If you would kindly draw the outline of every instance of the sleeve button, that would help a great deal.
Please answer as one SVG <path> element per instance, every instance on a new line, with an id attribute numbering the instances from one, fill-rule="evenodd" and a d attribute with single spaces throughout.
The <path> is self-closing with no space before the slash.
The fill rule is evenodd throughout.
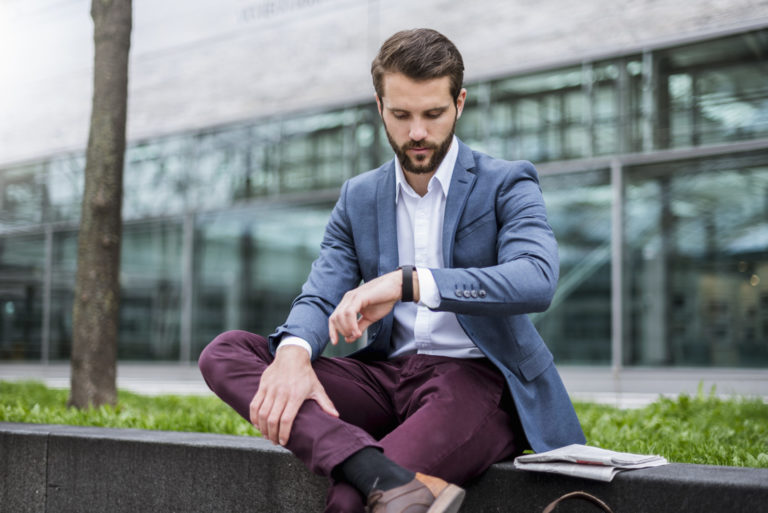
<path id="1" fill-rule="evenodd" d="M 461 290 L 460 289 L 456 289 L 455 291 L 455 295 L 458 297 L 462 297 L 462 295 L 463 295 Z"/>
<path id="2" fill-rule="evenodd" d="M 479 297 L 482 298 L 486 297 L 487 294 L 485 290 L 481 289 L 478 293 Z"/>

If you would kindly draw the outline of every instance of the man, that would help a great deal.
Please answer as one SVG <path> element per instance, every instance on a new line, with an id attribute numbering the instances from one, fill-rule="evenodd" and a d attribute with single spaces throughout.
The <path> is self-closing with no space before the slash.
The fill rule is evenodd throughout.
<path id="1" fill-rule="evenodd" d="M 556 288 L 558 265 L 556 242 L 548 224 L 535 170 L 529 162 L 506 162 L 472 151 L 453 135 L 466 100 L 461 54 L 447 38 L 431 29 L 400 31 L 385 42 L 371 65 L 377 106 L 396 159 L 345 183 L 327 226 L 320 253 L 286 321 L 268 340 L 243 331 L 226 332 L 215 339 L 202 353 L 199 364 L 209 387 L 273 442 L 287 447 L 315 472 L 332 478 L 325 511 L 371 512 L 457 512 L 465 493 L 457 485 L 484 472 L 491 464 L 531 448 L 538 452 L 585 440 L 550 353 L 525 314 L 546 309 Z M 321 358 L 326 343 L 357 340 L 367 328 L 368 346 L 347 358 Z"/>

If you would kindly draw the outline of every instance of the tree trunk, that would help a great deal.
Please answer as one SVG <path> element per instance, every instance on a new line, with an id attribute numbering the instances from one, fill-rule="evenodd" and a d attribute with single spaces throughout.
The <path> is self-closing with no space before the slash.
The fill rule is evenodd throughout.
<path id="1" fill-rule="evenodd" d="M 71 361 L 71 387 L 69 405 L 81 408 L 116 403 L 116 363 L 120 293 L 119 276 L 122 222 L 121 217 L 123 171 L 126 140 L 127 82 L 131 27 L 132 23 L 131 0 L 92 0 L 91 13 L 94 23 L 94 85 L 89 137 L 86 157 L 85 184 L 78 242 L 78 259 L 73 314 L 73 339 Z"/>

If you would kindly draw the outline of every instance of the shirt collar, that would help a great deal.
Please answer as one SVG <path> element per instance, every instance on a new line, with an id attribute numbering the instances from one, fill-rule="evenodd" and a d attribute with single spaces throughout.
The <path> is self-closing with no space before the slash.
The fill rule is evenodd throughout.
<path id="1" fill-rule="evenodd" d="M 449 149 L 429 183 L 428 190 L 432 188 L 435 181 L 440 185 L 445 196 L 447 197 L 453 171 L 458 155 L 458 143 L 455 135 L 454 135 Z M 399 159 L 395 156 L 396 178 L 396 191 L 395 202 L 398 202 L 401 192 L 405 192 L 413 195 L 417 195 L 406 181 Z"/>

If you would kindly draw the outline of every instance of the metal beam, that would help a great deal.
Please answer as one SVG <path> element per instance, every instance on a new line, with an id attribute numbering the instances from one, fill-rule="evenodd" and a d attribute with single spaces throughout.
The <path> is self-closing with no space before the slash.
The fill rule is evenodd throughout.
<path id="1" fill-rule="evenodd" d="M 191 341 L 193 310 L 194 284 L 194 256 L 195 222 L 195 214 L 190 212 L 184 216 L 182 232 L 182 262 L 181 285 L 180 340 L 179 359 L 181 363 L 189 363 L 191 356 Z"/>
<path id="2" fill-rule="evenodd" d="M 624 224 L 623 214 L 624 202 L 623 169 L 621 162 L 615 158 L 611 163 L 611 184 L 612 194 L 611 217 L 611 357 L 612 374 L 614 379 L 614 393 L 619 393 L 620 376 L 623 364 L 623 336 L 624 332 L 623 321 L 624 300 L 623 289 L 623 258 Z"/>
<path id="3" fill-rule="evenodd" d="M 664 150 L 651 153 L 630 153 L 610 156 L 547 162 L 536 164 L 537 171 L 541 175 L 553 175 L 595 169 L 609 169 L 612 165 L 614 160 L 618 160 L 621 166 L 650 164 L 688 160 L 753 152 L 753 151 L 768 150 L 768 138 L 761 138 L 748 141 Z"/>
<path id="4" fill-rule="evenodd" d="M 48 364 L 50 356 L 50 331 L 52 282 L 53 250 L 53 228 L 51 224 L 46 224 L 44 230 L 44 271 L 43 278 L 42 307 L 41 350 L 41 363 Z"/>

